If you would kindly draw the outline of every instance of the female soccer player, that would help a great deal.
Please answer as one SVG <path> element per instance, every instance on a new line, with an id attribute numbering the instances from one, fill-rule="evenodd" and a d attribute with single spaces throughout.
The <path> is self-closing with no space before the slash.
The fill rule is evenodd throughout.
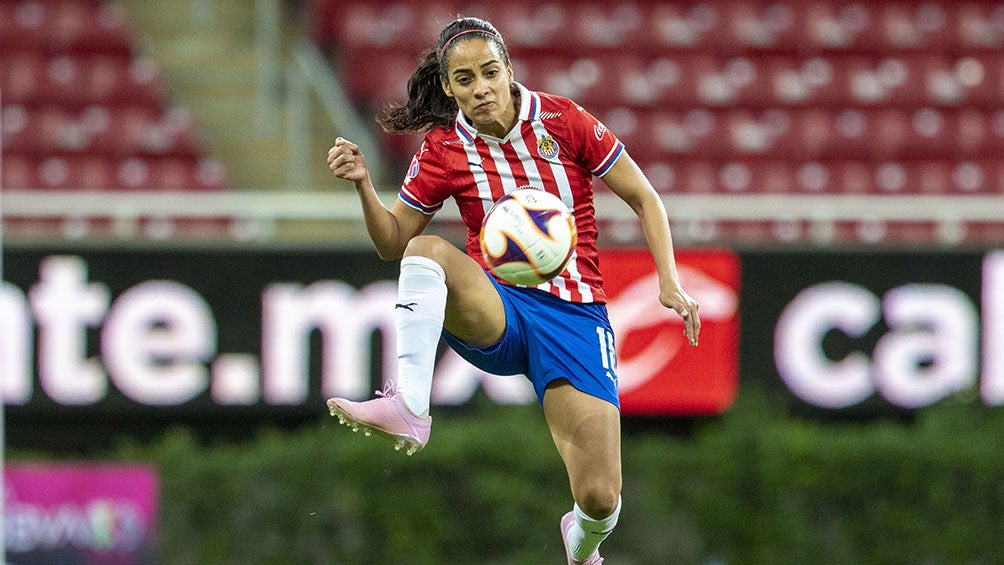
<path id="1" fill-rule="evenodd" d="M 598 333 L 612 336 L 598 262 L 592 176 L 599 176 L 638 215 L 659 276 L 660 302 L 683 317 L 689 344 L 697 346 L 700 326 L 697 302 L 682 289 L 676 268 L 667 216 L 659 196 L 617 138 L 603 124 L 567 98 L 531 91 L 514 81 L 508 51 L 499 32 L 488 21 L 463 17 L 449 24 L 409 79 L 407 103 L 390 109 L 380 120 L 387 131 L 427 131 L 391 209 L 386 208 L 377 196 L 360 149 L 341 137 L 328 152 L 327 163 L 335 176 L 355 183 L 369 234 L 381 259 L 401 259 L 397 313 L 398 380 L 371 400 L 360 403 L 334 397 L 327 402 L 332 414 L 348 425 L 387 436 L 412 453 L 426 446 L 431 431 L 429 409 L 435 356 L 440 337 L 468 361 L 486 372 L 503 375 L 524 374 L 532 382 L 554 441 L 567 470 L 575 505 L 559 522 L 569 563 L 601 564 L 598 548 L 617 522 L 621 506 L 620 416 L 616 376 L 605 367 Z M 529 185 L 559 196 L 574 213 L 579 239 L 570 265 L 557 278 L 533 288 L 512 286 L 495 279 L 485 270 L 477 236 L 486 210 L 504 194 Z M 421 234 L 448 197 L 454 198 L 468 230 L 466 253 L 440 237 Z"/>

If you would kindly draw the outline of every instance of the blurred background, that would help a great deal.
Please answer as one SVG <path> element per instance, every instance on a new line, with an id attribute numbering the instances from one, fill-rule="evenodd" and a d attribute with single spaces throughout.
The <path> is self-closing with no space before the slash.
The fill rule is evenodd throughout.
<path id="1" fill-rule="evenodd" d="M 4 535 L 7 563 L 562 563 L 558 519 L 572 504 L 563 470 L 529 386 L 522 379 L 485 376 L 442 349 L 433 397 L 436 430 L 428 447 L 411 458 L 332 423 L 323 400 L 335 394 L 365 399 L 394 374 L 393 302 L 397 264 L 376 259 L 351 184 L 332 179 L 324 158 L 336 135 L 362 146 L 384 203 L 391 204 L 421 136 L 382 134 L 373 119 L 387 103 L 404 99 L 407 77 L 443 27 L 457 15 L 484 16 L 499 28 L 509 47 L 516 80 L 531 88 L 574 98 L 622 140 L 666 202 L 685 286 L 703 303 L 701 347 L 682 348 L 682 323 L 662 312 L 641 230 L 630 209 L 597 180 L 596 199 L 610 314 L 617 332 L 624 429 L 624 509 L 619 528 L 602 546 L 608 563 L 996 563 L 1004 540 L 1004 471 L 996 461 L 1004 440 L 1004 190 L 1004 3 L 988 1 L 513 1 L 505 2 L 334 0 L 0 0 L 0 275 L 0 390 L 4 399 Z M 465 231 L 449 204 L 429 228 L 461 245 Z"/>

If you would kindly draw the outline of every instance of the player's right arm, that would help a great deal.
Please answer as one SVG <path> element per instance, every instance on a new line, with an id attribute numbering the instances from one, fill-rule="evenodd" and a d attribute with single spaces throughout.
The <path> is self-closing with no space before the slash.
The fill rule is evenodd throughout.
<path id="1" fill-rule="evenodd" d="M 408 242 L 423 231 L 432 217 L 406 205 L 398 199 L 390 209 L 385 206 L 378 196 L 365 163 L 365 158 L 357 145 L 339 137 L 329 151 L 327 160 L 329 168 L 337 178 L 348 180 L 354 183 L 361 203 L 365 224 L 379 256 L 385 260 L 393 260 L 402 257 Z"/>

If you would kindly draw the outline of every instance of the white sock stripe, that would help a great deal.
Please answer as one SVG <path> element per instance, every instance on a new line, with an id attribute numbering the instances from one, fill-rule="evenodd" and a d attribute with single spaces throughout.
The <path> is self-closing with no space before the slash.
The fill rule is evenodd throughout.
<path id="1" fill-rule="evenodd" d="M 575 559 L 586 559 L 597 549 L 600 544 L 613 530 L 619 518 L 622 504 L 622 500 L 619 496 L 617 506 L 609 516 L 598 520 L 589 516 L 575 503 L 573 507 L 575 522 L 568 534 L 569 549 Z"/>
<path id="2" fill-rule="evenodd" d="M 446 277 L 442 266 L 432 259 L 427 257 L 415 255 L 417 256 L 407 256 L 402 258 L 400 266 L 401 270 L 415 268 L 432 270 L 436 274 L 443 280 L 445 281 Z"/>
<path id="3" fill-rule="evenodd" d="M 619 496 L 617 505 L 611 514 L 605 518 L 599 519 L 592 518 L 582 510 L 577 503 L 574 503 L 573 509 L 577 519 L 580 523 L 593 524 L 597 524 L 612 527 L 616 524 L 621 510 L 622 502 L 622 497 Z"/>

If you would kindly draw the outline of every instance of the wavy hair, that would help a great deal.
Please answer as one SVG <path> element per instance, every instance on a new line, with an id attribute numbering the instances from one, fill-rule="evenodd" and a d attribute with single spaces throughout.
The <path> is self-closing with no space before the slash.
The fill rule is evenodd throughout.
<path id="1" fill-rule="evenodd" d="M 390 133 L 419 132 L 452 124 L 458 111 L 457 103 L 443 91 L 440 78 L 447 79 L 447 56 L 455 45 L 467 39 L 480 38 L 492 42 L 502 55 L 505 66 L 510 65 L 509 54 L 501 35 L 491 23 L 483 19 L 471 17 L 461 17 L 448 24 L 440 33 L 435 48 L 424 52 L 420 58 L 418 67 L 413 72 L 407 83 L 408 97 L 404 104 L 396 103 L 389 104 L 377 121 L 385 131 Z"/>

